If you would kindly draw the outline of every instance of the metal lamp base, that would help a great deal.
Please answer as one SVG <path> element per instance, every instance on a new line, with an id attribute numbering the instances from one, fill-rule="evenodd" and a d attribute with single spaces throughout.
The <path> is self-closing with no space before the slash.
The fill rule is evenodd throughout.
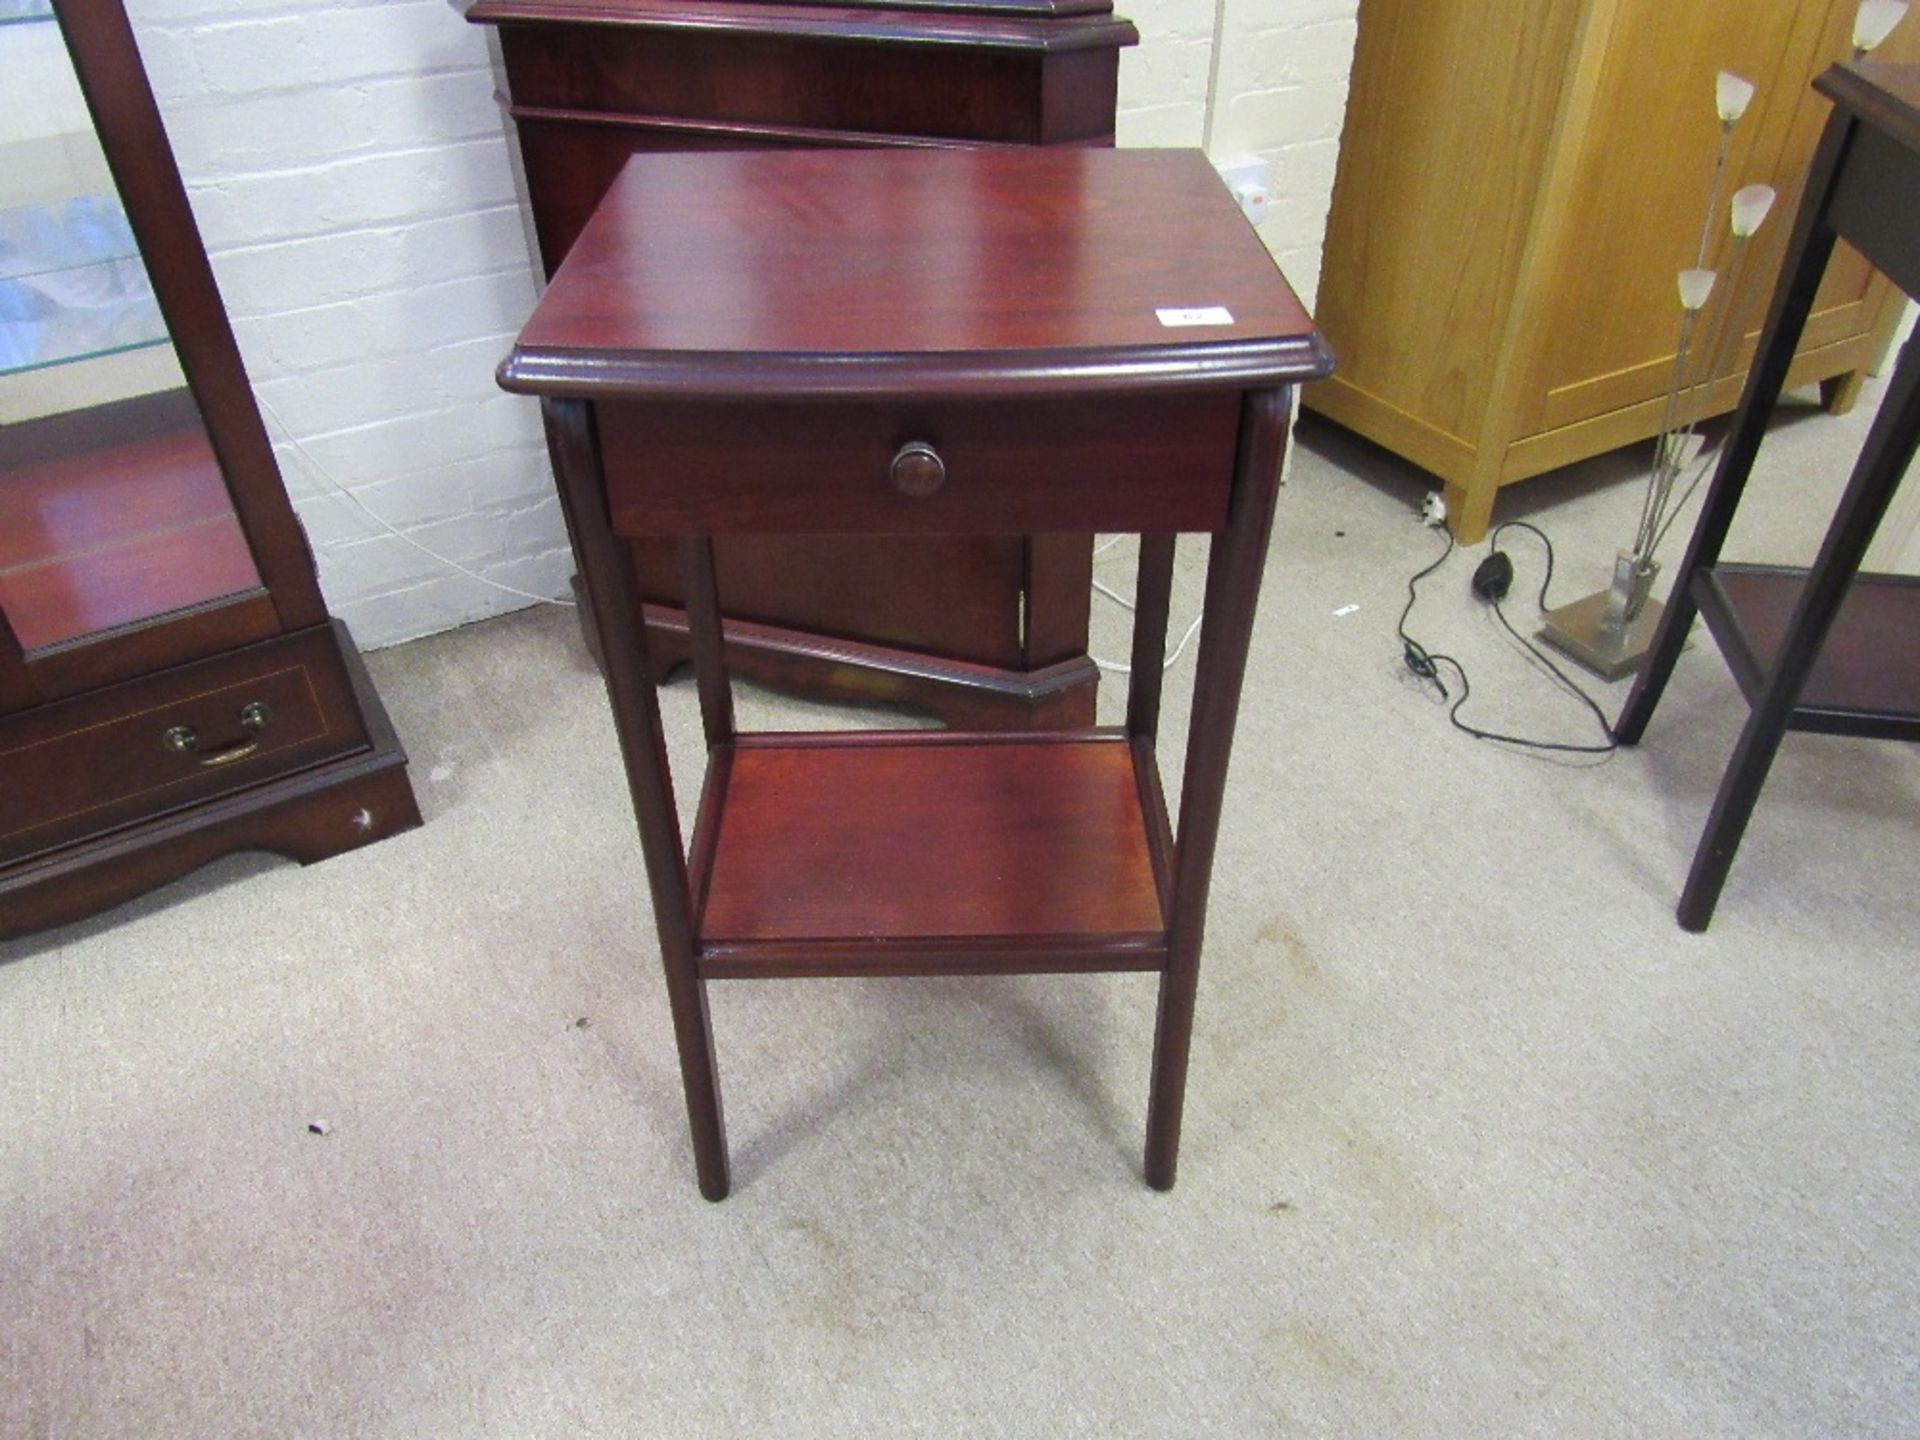
<path id="1" fill-rule="evenodd" d="M 1637 616 L 1623 627 L 1611 627 L 1606 623 L 1611 590 L 1604 590 L 1546 612 L 1538 637 L 1570 656 L 1583 667 L 1610 682 L 1636 672 L 1645 660 L 1665 609 L 1659 600 L 1647 599 Z"/>

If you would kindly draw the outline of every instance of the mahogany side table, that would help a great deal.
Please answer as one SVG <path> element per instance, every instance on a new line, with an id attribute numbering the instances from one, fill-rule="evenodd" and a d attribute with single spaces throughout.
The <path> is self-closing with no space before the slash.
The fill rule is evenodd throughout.
<path id="1" fill-rule="evenodd" d="M 1920 741 L 1920 579 L 1858 571 L 1876 530 L 1920 443 L 1920 347 L 1906 345 L 1813 566 L 1809 568 L 1729 564 L 1718 558 L 1837 241 L 1847 240 L 1909 296 L 1920 295 L 1920 65 L 1866 64 L 1831 67 L 1814 85 L 1835 104 L 1813 162 L 1754 364 L 1651 652 L 1615 729 L 1622 744 L 1638 744 L 1673 670 L 1696 613 L 1704 617 L 1751 709 L 1706 822 L 1676 914 L 1687 931 L 1706 930 L 1780 741 L 1788 730 Z"/>
<path id="2" fill-rule="evenodd" d="M 1007 150 L 739 153 L 636 155 L 585 227 L 500 371 L 504 388 L 541 397 L 595 620 L 639 828 L 682 1066 L 701 1192 L 726 1196 L 730 1178 L 705 985 L 722 978 L 1134 970 L 1161 976 L 1144 1175 L 1156 1189 L 1173 1185 L 1207 896 L 1235 719 L 1295 384 L 1330 372 L 1331 358 L 1289 287 L 1199 151 Z M 1142 534 L 1127 724 L 1111 729 L 740 735 L 735 728 L 713 575 L 716 534 L 1041 534 L 1098 530 Z M 624 540 L 673 536 L 681 555 L 709 766 L 685 851 Z M 1155 746 L 1174 546 L 1180 531 L 1213 536 L 1176 843 L 1162 792 Z"/>

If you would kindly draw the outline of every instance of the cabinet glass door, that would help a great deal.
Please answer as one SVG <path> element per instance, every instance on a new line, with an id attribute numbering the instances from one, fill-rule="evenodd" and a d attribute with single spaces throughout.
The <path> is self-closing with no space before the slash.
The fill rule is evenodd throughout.
<path id="1" fill-rule="evenodd" d="M 262 582 L 199 411 L 187 384 L 48 0 L 0 0 L 0 611 L 16 644 L 28 657 L 259 588 Z"/>

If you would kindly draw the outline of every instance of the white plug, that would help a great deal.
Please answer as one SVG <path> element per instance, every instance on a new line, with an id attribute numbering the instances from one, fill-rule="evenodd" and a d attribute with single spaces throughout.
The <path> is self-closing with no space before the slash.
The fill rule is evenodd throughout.
<path id="1" fill-rule="evenodd" d="M 1447 508 L 1441 492 L 1436 491 L 1427 493 L 1421 511 L 1421 520 L 1427 526 L 1437 528 L 1445 525 L 1447 518 Z"/>
<path id="2" fill-rule="evenodd" d="M 1257 226 L 1268 217 L 1270 201 L 1270 178 L 1268 163 L 1256 155 L 1233 155 L 1212 163 L 1250 223 Z"/>

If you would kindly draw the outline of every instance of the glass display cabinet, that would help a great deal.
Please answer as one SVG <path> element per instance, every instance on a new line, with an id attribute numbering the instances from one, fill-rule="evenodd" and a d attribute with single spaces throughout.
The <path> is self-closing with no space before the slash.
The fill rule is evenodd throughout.
<path id="1" fill-rule="evenodd" d="M 344 627 L 327 615 L 304 536 L 286 496 L 122 7 L 102 0 L 0 0 L 0 938 L 89 914 L 238 848 L 267 848 L 307 863 L 420 823 L 401 750 Z"/>

